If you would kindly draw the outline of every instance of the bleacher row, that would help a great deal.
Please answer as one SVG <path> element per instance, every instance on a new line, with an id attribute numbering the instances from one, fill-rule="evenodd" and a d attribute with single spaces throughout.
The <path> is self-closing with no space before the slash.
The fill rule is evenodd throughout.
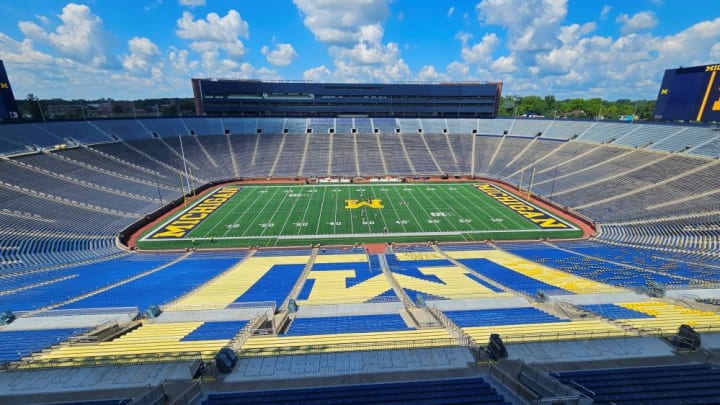
<path id="1" fill-rule="evenodd" d="M 303 403 L 322 404 L 380 404 L 397 403 L 430 404 L 461 404 L 465 403 L 484 404 L 508 404 L 503 397 L 489 384 L 480 377 L 475 378 L 457 379 L 350 385 L 339 387 L 330 387 L 278 390 L 257 391 L 210 394 L 202 405 L 249 404 L 254 404 L 260 402 L 268 404 L 299 404 Z"/>
<path id="2" fill-rule="evenodd" d="M 508 118 L 498 118 L 493 120 L 463 119 L 330 118 L 146 118 L 140 119 L 53 122 L 41 124 L 10 125 L 3 129 L 0 146 L 0 153 L 6 154 L 37 147 L 46 147 L 69 142 L 86 143 L 99 143 L 120 140 L 133 140 L 184 135 L 197 135 L 240 134 L 275 133 L 304 134 L 308 133 L 341 135 L 382 133 L 391 134 L 398 133 L 411 135 L 421 133 L 478 134 L 534 137 L 538 134 L 555 139 L 569 139 L 574 137 L 591 142 L 604 143 L 611 142 L 633 147 L 645 147 L 672 152 L 688 150 L 695 153 L 713 156 L 712 151 L 717 151 L 717 143 L 710 142 L 719 136 L 708 126 L 690 127 L 670 124 L 638 123 L 631 124 L 610 122 Z M 31 140 L 24 136 L 28 132 L 34 132 Z"/>
<path id="3" fill-rule="evenodd" d="M 303 269 L 313 256 L 310 249 L 259 251 L 249 255 L 243 252 L 174 254 L 133 254 L 110 261 L 60 269 L 61 273 L 33 274 L 31 280 L 16 279 L 23 287 L 22 291 L 13 291 L 7 282 L 0 293 L 3 307 L 17 311 L 39 310 L 41 315 L 50 308 L 65 311 L 85 308 L 131 306 L 143 309 L 160 304 L 166 313 L 229 308 L 236 304 L 270 303 L 277 309 L 289 298 L 299 298 L 300 310 L 278 334 L 252 336 L 242 344 L 240 352 L 248 356 L 283 353 L 324 352 L 406 347 L 445 346 L 454 344 L 448 330 L 428 324 L 416 324 L 412 318 L 387 309 L 368 313 L 362 310 L 362 304 L 394 292 L 390 281 L 383 273 L 383 255 L 390 274 L 405 292 L 417 290 L 431 307 L 440 308 L 445 300 L 465 300 L 469 291 L 483 291 L 471 298 L 494 302 L 508 297 L 534 296 L 541 291 L 561 297 L 566 295 L 630 291 L 608 285 L 619 280 L 603 277 L 582 279 L 569 272 L 561 272 L 549 267 L 528 267 L 528 260 L 507 252 L 518 252 L 522 244 L 515 243 L 493 248 L 483 245 L 446 245 L 441 252 L 461 264 L 460 268 L 447 259 L 413 259 L 413 255 L 432 253 L 421 249 L 382 255 L 367 255 L 352 251 L 315 253 L 313 264 L 296 296 L 291 295 Z M 673 334 L 683 322 L 702 331 L 720 328 L 720 314 L 649 299 L 642 301 L 577 306 L 593 316 L 573 318 L 536 306 L 514 304 L 510 307 L 496 305 L 481 309 L 448 309 L 443 311 L 446 317 L 478 342 L 485 342 L 492 333 L 500 333 L 507 342 L 548 341 L 633 336 L 640 334 Z M 178 353 L 192 353 L 209 359 L 247 325 L 248 319 L 158 322 L 147 319 L 130 332 L 116 339 L 94 345 L 61 345 L 53 350 L 32 354 L 34 363 L 50 362 L 55 365 L 83 364 L 83 358 L 110 358 L 115 361 L 140 355 L 155 360 L 171 359 Z M 49 327 L 38 331 L 39 340 L 15 337 L 22 329 L 0 327 L 0 349 L 6 361 L 15 361 L 41 349 L 61 342 L 83 331 Z M 360 304 L 356 312 L 333 313 L 321 312 L 326 305 L 335 305 L 339 308 L 355 308 L 349 302 Z M 485 267 L 504 270 L 500 274 L 484 271 Z M 22 328 L 23 315 L 11 326 Z M 601 244 L 591 246 L 599 251 Z"/>

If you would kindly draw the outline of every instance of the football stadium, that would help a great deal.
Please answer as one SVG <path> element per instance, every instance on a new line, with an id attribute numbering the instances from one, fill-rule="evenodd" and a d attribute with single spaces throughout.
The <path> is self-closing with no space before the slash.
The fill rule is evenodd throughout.
<path id="1" fill-rule="evenodd" d="M 332 85 L 193 79 L 198 117 L 106 119 L 0 124 L 0 387 L 0 403 L 202 404 L 259 403 L 444 403 L 543 404 L 617 403 L 716 403 L 720 395 L 720 132 L 711 125 L 496 117 L 502 84 Z M 720 111 L 720 96 L 701 91 L 705 98 L 691 113 Z M 370 104 L 362 92 L 378 94 Z"/>

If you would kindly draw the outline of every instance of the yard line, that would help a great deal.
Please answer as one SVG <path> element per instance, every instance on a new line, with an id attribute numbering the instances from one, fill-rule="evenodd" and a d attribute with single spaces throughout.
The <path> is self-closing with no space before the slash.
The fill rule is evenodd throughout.
<path id="1" fill-rule="evenodd" d="M 319 233 L 319 229 L 321 222 L 322 212 L 324 205 L 324 204 L 326 197 L 326 193 L 329 186 L 325 186 L 327 187 L 323 187 L 323 194 L 318 215 L 317 224 L 315 233 L 316 235 Z"/>
<path id="2" fill-rule="evenodd" d="M 400 222 L 400 226 L 402 227 L 403 231 L 403 232 L 407 232 L 407 229 L 403 223 L 399 213 L 393 202 L 388 198 L 387 204 L 389 204 L 392 208 L 395 213 L 396 216 Z M 396 191 L 398 190 L 394 190 L 397 195 L 398 193 L 398 198 L 399 196 L 402 201 L 402 197 L 400 197 L 400 194 Z M 389 228 L 386 223 L 386 228 L 391 229 Z"/>
<path id="3" fill-rule="evenodd" d="M 284 195 L 279 203 L 277 203 L 276 208 L 273 212 L 270 217 L 267 221 L 269 221 L 265 223 L 274 223 L 273 220 L 279 209 L 283 206 L 285 201 L 290 193 L 292 193 L 292 188 L 290 188 L 289 191 L 284 192 Z M 263 229 L 259 236 L 263 236 L 269 227 L 267 226 L 263 228 Z M 269 199 L 263 208 L 263 212 L 267 206 L 271 201 Z M 288 190 L 288 188 L 285 189 Z"/>
<path id="4" fill-rule="evenodd" d="M 305 186 L 307 187 L 311 187 L 310 189 L 316 191 L 314 192 L 308 192 L 311 196 L 309 199 L 308 203 L 307 203 L 303 212 L 303 215 L 300 221 L 302 223 L 306 222 L 305 218 L 306 218 L 307 213 L 308 209 L 311 205 L 315 206 L 315 202 L 313 200 L 314 196 L 318 194 L 317 191 L 317 187 L 315 186 Z M 304 227 L 299 225 L 298 230 L 298 235 L 302 233 Z"/>
<path id="5" fill-rule="evenodd" d="M 350 231 L 351 234 L 354 234 L 353 214 L 353 210 L 346 210 L 349 211 L 349 215 Z M 352 189 L 349 188 L 347 189 L 348 193 L 348 198 L 346 199 L 351 199 L 352 194 L 351 196 Z"/>
<path id="6" fill-rule="evenodd" d="M 509 224 L 513 224 L 519 227 L 515 217 L 514 219 L 508 211 L 497 206 L 493 200 L 482 206 L 478 207 L 484 216 L 488 218 L 497 218 L 501 216 L 502 222 L 494 222 L 491 224 L 484 220 L 484 219 L 473 212 L 473 217 L 483 223 L 487 229 L 496 229 L 499 227 L 506 230 L 510 230 Z M 487 201 L 484 197 L 477 199 L 474 198 L 480 196 L 470 193 L 479 192 L 471 185 L 468 187 L 464 187 L 458 197 L 465 199 L 467 201 Z M 504 224 L 507 219 L 508 224 Z"/>
<path id="7" fill-rule="evenodd" d="M 255 206 L 256 203 L 262 201 L 262 198 L 259 197 L 259 194 L 265 195 L 270 193 L 261 193 L 257 192 L 256 195 L 256 201 L 249 207 L 244 210 L 236 219 L 235 223 L 241 223 L 244 228 L 243 232 L 240 236 L 246 236 L 248 232 L 253 228 L 251 225 L 256 225 L 256 221 L 248 221 L 243 219 L 247 213 L 251 214 L 255 211 L 251 211 L 251 208 Z M 272 201 L 277 193 L 278 193 L 279 189 L 273 191 L 271 196 L 267 198 L 266 203 L 260 211 L 261 213 L 267 205 L 267 201 Z"/>
<path id="8" fill-rule="evenodd" d="M 225 206 L 221 207 L 220 211 L 222 211 L 222 208 L 226 208 L 227 212 L 221 219 L 214 223 L 208 231 L 203 233 L 203 237 L 214 236 L 215 227 L 216 228 L 220 225 L 225 223 L 225 218 L 232 213 L 234 209 L 238 204 L 234 202 L 235 196 L 237 196 L 237 192 L 230 201 L 232 202 L 232 206 Z M 248 188 L 244 187 L 238 193 L 242 194 L 241 200 L 243 201 L 251 197 L 252 192 L 249 191 L 245 193 L 242 192 Z M 212 214 L 205 220 L 214 221 Z M 187 236 L 188 238 L 192 239 L 192 230 Z M 201 229 L 202 227 L 201 225 L 196 229 Z M 226 232 L 222 235 L 224 236 L 228 233 Z"/>
<path id="9" fill-rule="evenodd" d="M 334 194 L 335 198 L 334 211 L 334 224 L 337 224 L 337 220 L 338 200 L 338 196 L 339 192 L 335 193 Z M 337 225 L 333 225 L 333 232 L 334 234 L 337 233 Z"/>
<path id="10" fill-rule="evenodd" d="M 384 209 L 378 209 L 379 213 L 382 218 L 383 224 L 383 229 L 388 229 L 388 224 L 386 219 L 384 215 Z M 378 198 L 378 194 L 376 192 L 375 188 L 377 187 L 384 188 L 381 186 L 370 186 L 372 192 L 374 197 Z M 387 206 L 388 202 L 389 202 L 387 198 L 384 199 L 385 203 L 384 205 Z M 388 195 L 384 195 L 385 198 Z"/>
<path id="11" fill-rule="evenodd" d="M 301 195 L 297 197 L 292 197 L 295 199 L 285 220 L 282 227 L 280 229 L 278 233 L 278 235 L 282 235 L 284 229 L 287 224 L 291 219 L 295 206 L 302 196 L 303 195 L 301 190 L 298 190 L 297 194 Z M 288 193 L 286 193 L 286 197 Z M 311 193 L 307 193 L 308 195 Z"/>
<path id="12" fill-rule="evenodd" d="M 417 204 L 426 215 L 429 219 L 435 218 L 429 213 L 429 212 L 425 210 L 425 205 L 419 201 L 415 195 L 417 193 L 411 192 L 410 193 Z M 413 191 L 422 190 L 423 190 L 423 195 L 427 200 L 426 194 L 426 190 L 423 189 L 427 187 L 421 186 L 416 186 Z M 435 223 L 431 225 L 434 225 L 437 229 L 438 231 L 442 231 L 442 230 L 438 223 Z M 417 220 L 417 218 L 411 210 L 411 213 L 418 223 L 420 223 L 421 222 Z M 427 219 L 426 222 L 427 224 Z"/>
<path id="13" fill-rule="evenodd" d="M 260 200 L 256 197 L 257 193 L 257 190 L 248 190 L 247 195 L 242 199 L 233 204 L 229 211 L 215 224 L 213 228 L 224 224 L 227 225 L 225 220 L 228 216 L 237 212 L 236 209 L 238 210 L 243 207 L 244 202 L 252 197 L 253 199 L 252 203 L 244 209 L 242 214 L 235 218 L 232 224 L 235 225 L 241 225 L 237 228 L 242 228 L 242 224 L 238 221 L 247 210 L 251 209 L 253 205 L 257 203 Z M 230 233 L 232 228 L 228 227 L 222 235 L 225 236 Z"/>
<path id="14" fill-rule="evenodd" d="M 441 201 L 445 201 L 445 197 L 439 196 L 436 191 L 439 185 L 433 185 L 433 190 L 428 190 L 432 187 L 425 187 L 423 196 L 424 195 L 428 201 L 429 200 L 431 205 L 438 211 L 435 212 L 444 212 L 442 207 L 438 207 L 435 203 L 435 199 L 427 196 L 430 194 L 437 195 Z M 456 231 L 461 232 L 461 230 L 456 227 L 454 223 L 450 218 L 458 215 L 455 211 L 455 206 L 448 205 L 447 209 L 451 210 L 450 216 L 444 217 L 437 217 L 443 219 L 447 219 L 447 223 L 451 225 Z"/>

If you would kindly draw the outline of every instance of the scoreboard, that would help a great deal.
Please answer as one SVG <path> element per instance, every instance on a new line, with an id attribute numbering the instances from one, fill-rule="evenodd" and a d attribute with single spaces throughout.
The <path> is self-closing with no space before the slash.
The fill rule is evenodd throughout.
<path id="1" fill-rule="evenodd" d="M 681 121 L 716 122 L 720 121 L 720 64 L 678 68 L 666 70 L 663 79 L 657 98 L 654 114 L 656 119 L 671 121 Z"/>
<path id="2" fill-rule="evenodd" d="M 0 121 L 8 119 L 14 119 L 18 118 L 18 109 L 3 62 L 0 59 Z"/>

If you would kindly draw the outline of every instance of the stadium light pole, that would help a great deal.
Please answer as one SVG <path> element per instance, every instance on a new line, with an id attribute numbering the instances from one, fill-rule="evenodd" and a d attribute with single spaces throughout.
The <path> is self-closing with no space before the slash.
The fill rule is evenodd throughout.
<path id="1" fill-rule="evenodd" d="M 183 164 L 183 167 L 187 185 L 188 193 L 190 193 L 190 185 L 189 181 L 187 164 L 184 152 L 184 149 L 181 135 L 178 135 L 180 146 Z"/>
<path id="2" fill-rule="evenodd" d="M 43 121 L 45 124 L 46 120 L 42 107 L 41 103 L 39 98 L 37 98 L 36 101 L 38 105 L 42 121 Z"/>

